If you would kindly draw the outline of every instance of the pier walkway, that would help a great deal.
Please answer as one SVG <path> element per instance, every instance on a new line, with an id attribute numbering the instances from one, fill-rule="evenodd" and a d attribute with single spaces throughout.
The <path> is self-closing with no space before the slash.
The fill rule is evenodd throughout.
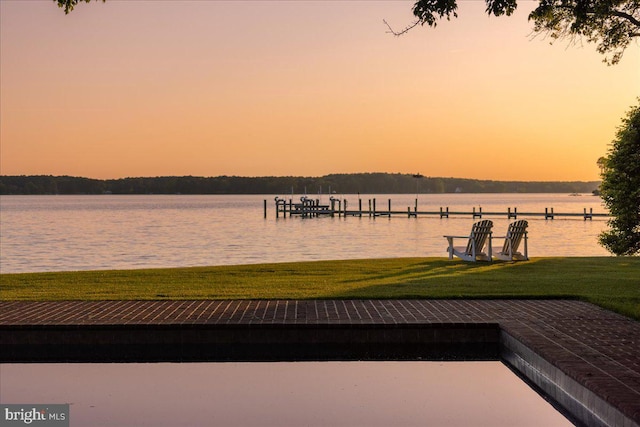
<path id="1" fill-rule="evenodd" d="M 88 361 L 305 360 L 382 360 L 386 359 L 465 360 L 501 360 L 550 399 L 576 422 L 586 425 L 640 426 L 640 323 L 584 302 L 561 300 L 358 300 L 220 301 L 198 300 L 194 301 L 124 301 L 0 302 L 0 358 L 1 362 Z"/>
<path id="2" fill-rule="evenodd" d="M 440 207 L 438 211 L 430 211 L 418 210 L 417 198 L 414 207 L 407 206 L 407 210 L 392 210 L 392 199 L 388 199 L 386 207 L 380 207 L 376 202 L 376 198 L 368 200 L 368 207 L 363 208 L 362 199 L 358 199 L 358 209 L 348 209 L 347 200 L 336 199 L 332 197 L 329 204 L 322 204 L 320 200 L 303 197 L 300 203 L 294 203 L 292 199 L 286 200 L 275 197 L 275 208 L 276 218 L 290 216 L 312 217 L 327 216 L 350 217 L 348 216 L 361 217 L 365 216 L 372 217 L 384 217 L 405 216 L 409 218 L 421 216 L 445 218 L 452 216 L 469 216 L 475 219 L 485 216 L 494 217 L 505 217 L 509 219 L 515 219 L 519 217 L 542 217 L 546 220 L 552 220 L 556 218 L 580 218 L 586 221 L 595 218 L 610 218 L 610 213 L 594 213 L 592 208 L 583 208 L 583 212 L 555 212 L 553 207 L 547 207 L 544 212 L 519 212 L 517 207 L 509 207 L 504 211 L 483 211 L 482 207 L 472 207 L 472 210 L 451 210 L 447 207 Z M 264 217 L 267 218 L 267 200 L 264 200 Z"/>

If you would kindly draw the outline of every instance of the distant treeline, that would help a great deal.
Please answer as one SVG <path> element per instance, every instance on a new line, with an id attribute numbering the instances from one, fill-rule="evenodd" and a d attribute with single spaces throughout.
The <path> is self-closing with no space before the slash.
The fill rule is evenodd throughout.
<path id="1" fill-rule="evenodd" d="M 599 182 L 541 182 L 495 181 L 453 178 L 425 177 L 408 174 L 374 173 L 359 173 L 355 174 L 333 174 L 320 177 L 242 177 L 234 176 L 200 177 L 189 176 L 177 177 L 145 177 L 102 180 L 67 176 L 0 176 L 0 194 L 30 195 L 34 194 L 277 194 L 313 194 L 334 192 L 340 194 L 372 194 L 453 193 L 457 192 L 468 193 L 590 193 L 598 188 Z"/>

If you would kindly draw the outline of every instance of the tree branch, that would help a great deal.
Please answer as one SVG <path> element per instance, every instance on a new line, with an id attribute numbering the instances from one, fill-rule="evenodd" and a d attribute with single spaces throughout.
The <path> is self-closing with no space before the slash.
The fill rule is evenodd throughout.
<path id="1" fill-rule="evenodd" d="M 619 11 L 615 10 L 611 10 L 611 15 L 622 18 L 627 20 L 634 25 L 640 28 L 640 20 L 631 15 L 624 12 Z"/>
<path id="2" fill-rule="evenodd" d="M 398 32 L 397 32 L 388 24 L 386 20 L 383 19 L 384 24 L 386 25 L 389 30 L 387 33 L 391 33 L 395 36 L 400 36 L 406 33 L 415 27 L 420 23 L 420 20 L 417 20 L 413 23 L 409 25 L 402 30 Z"/>
<path id="3" fill-rule="evenodd" d="M 613 9 L 608 13 L 604 14 L 596 12 L 592 10 L 587 12 L 588 15 L 605 16 L 605 17 L 610 15 L 618 17 L 624 19 L 628 21 L 635 26 L 640 27 L 640 20 L 632 15 L 618 10 Z M 557 5 L 553 6 L 559 9 L 563 9 L 574 13 L 575 8 L 574 6 L 566 5 Z"/>

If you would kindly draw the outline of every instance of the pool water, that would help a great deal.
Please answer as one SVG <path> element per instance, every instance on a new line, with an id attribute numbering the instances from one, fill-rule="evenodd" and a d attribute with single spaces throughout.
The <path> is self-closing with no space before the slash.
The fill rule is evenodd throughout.
<path id="1" fill-rule="evenodd" d="M 570 422 L 500 362 L 403 362 L 323 362 L 255 363 L 37 364 L 0 364 L 0 399 L 2 403 L 41 404 L 70 403 L 70 426 L 336 426 L 493 426 L 571 426 Z"/>

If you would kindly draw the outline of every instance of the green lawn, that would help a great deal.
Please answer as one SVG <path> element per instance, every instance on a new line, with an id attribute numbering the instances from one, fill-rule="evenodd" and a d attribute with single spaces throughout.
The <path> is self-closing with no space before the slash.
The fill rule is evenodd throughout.
<path id="1" fill-rule="evenodd" d="M 590 258 L 537 258 L 528 262 L 512 263 L 467 263 L 439 258 L 407 258 L 331 261 L 166 269 L 10 274 L 0 274 L 0 300 L 145 300 L 168 299 L 320 299 L 339 298 L 372 299 L 403 298 L 569 298 L 587 301 L 640 320 L 640 257 L 594 257 Z"/>

